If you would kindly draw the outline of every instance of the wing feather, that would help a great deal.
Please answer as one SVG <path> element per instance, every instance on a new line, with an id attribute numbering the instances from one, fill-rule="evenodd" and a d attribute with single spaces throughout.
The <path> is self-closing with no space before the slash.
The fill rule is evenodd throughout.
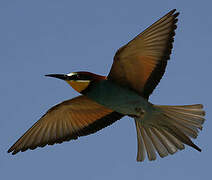
<path id="1" fill-rule="evenodd" d="M 15 154 L 21 151 L 25 151 L 28 149 L 34 149 L 38 147 L 43 147 L 48 144 L 52 145 L 56 143 L 61 143 L 72 139 L 76 139 L 80 136 L 84 136 L 95 132 L 109 125 L 123 117 L 124 116 L 120 114 L 104 107 L 91 100 L 85 96 L 79 96 L 75 98 L 61 103 L 53 107 L 43 116 L 7 151 L 13 153 L 11 154 Z"/>
<path id="2" fill-rule="evenodd" d="M 167 61 L 170 57 L 172 46 L 174 39 L 175 32 L 177 20 L 179 13 L 175 13 L 176 10 L 174 9 L 167 14 L 137 36 L 131 41 L 117 51 L 115 55 L 113 64 L 110 72 L 107 78 L 123 86 L 126 86 L 134 90 L 142 95 L 143 97 L 148 98 L 155 88 L 164 74 L 167 63 Z"/>

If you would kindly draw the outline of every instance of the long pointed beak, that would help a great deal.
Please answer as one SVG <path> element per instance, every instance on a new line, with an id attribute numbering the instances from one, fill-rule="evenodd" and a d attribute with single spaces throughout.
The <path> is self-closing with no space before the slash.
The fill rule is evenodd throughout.
<path id="1" fill-rule="evenodd" d="M 51 77 L 52 77 L 64 80 L 68 80 L 68 76 L 65 74 L 48 74 L 44 76 Z"/>

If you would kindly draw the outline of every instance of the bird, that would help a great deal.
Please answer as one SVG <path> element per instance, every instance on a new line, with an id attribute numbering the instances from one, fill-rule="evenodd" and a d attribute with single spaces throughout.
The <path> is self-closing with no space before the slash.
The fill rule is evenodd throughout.
<path id="1" fill-rule="evenodd" d="M 8 152 L 14 154 L 28 150 L 64 142 L 64 141 L 75 140 L 82 136 L 85 136 L 96 132 L 127 116 L 134 121 L 137 134 L 137 162 L 143 162 L 147 156 L 150 161 L 155 160 L 158 155 L 162 158 L 170 154 L 174 154 L 178 151 L 183 150 L 186 144 L 200 152 L 200 148 L 194 144 L 191 138 L 195 139 L 202 128 L 204 121 L 205 112 L 202 104 L 182 105 L 156 105 L 150 102 L 149 98 L 160 81 L 165 72 L 166 67 L 172 51 L 175 33 L 177 26 L 179 12 L 173 9 L 126 44 L 117 50 L 114 57 L 112 66 L 107 76 L 100 75 L 85 71 L 79 71 L 66 74 L 48 74 L 45 76 L 59 79 L 65 81 L 76 91 L 81 94 L 69 100 L 67 100 L 51 108 L 28 130 L 9 148 Z"/>

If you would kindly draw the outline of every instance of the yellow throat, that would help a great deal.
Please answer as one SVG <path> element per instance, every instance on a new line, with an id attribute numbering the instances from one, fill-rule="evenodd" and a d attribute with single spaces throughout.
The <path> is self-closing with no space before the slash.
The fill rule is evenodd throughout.
<path id="1" fill-rule="evenodd" d="M 75 90 L 80 93 L 81 92 L 87 88 L 90 83 L 90 81 L 79 81 L 81 80 L 77 81 L 72 81 L 74 80 L 68 81 L 69 80 L 65 81 Z"/>

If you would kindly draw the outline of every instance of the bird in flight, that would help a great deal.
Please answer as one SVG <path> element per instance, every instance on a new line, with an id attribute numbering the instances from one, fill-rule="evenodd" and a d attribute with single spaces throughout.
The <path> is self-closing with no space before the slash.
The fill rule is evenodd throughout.
<path id="1" fill-rule="evenodd" d="M 198 151 L 202 150 L 190 140 L 193 138 L 197 138 L 199 130 L 202 130 L 202 125 L 204 122 L 204 117 L 205 113 L 201 104 L 175 106 L 155 105 L 148 101 L 149 97 L 161 79 L 165 71 L 167 63 L 170 57 L 174 39 L 175 31 L 179 13 L 174 9 L 153 24 L 121 48 L 116 52 L 112 66 L 108 76 L 103 76 L 88 72 L 80 71 L 67 74 L 49 74 L 45 76 L 61 79 L 65 81 L 75 90 L 81 94 L 81 95 L 69 100 L 63 102 L 51 108 L 8 150 L 8 153 L 16 154 L 18 152 L 63 142 L 94 133 L 110 125 L 125 116 L 129 116 L 134 120 L 137 133 L 137 161 L 144 161 L 146 155 L 149 160 L 156 160 L 156 152 L 161 158 L 185 148 L 185 145 L 191 146 Z"/>

